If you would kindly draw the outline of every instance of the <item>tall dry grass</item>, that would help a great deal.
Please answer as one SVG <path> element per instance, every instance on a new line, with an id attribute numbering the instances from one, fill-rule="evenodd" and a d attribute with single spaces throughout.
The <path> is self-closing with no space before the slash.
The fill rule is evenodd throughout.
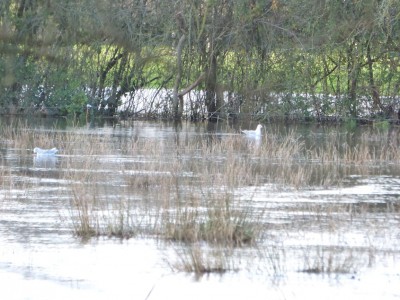
<path id="1" fill-rule="evenodd" d="M 320 143 L 308 143 L 301 137 L 292 132 L 284 136 L 268 134 L 260 145 L 237 135 L 199 139 L 190 143 L 173 140 L 139 139 L 134 135 L 117 140 L 111 134 L 81 134 L 77 132 L 36 131 L 20 125 L 17 129 L 12 126 L 3 128 L 1 134 L 14 148 L 31 149 L 36 146 L 60 148 L 62 157 L 60 167 L 62 179 L 69 182 L 69 220 L 75 235 L 85 238 L 96 236 L 109 236 L 125 238 L 140 235 L 150 236 L 176 244 L 179 260 L 173 263 L 174 268 L 197 273 L 221 272 L 238 268 L 234 262 L 229 260 L 236 247 L 256 247 L 265 243 L 268 229 L 267 222 L 268 218 L 263 207 L 252 205 L 251 193 L 245 196 L 237 194 L 238 188 L 272 183 L 283 189 L 291 188 L 298 189 L 324 185 L 341 184 L 341 180 L 356 169 L 360 174 L 379 165 L 400 162 L 400 155 L 394 145 L 375 137 L 371 145 L 371 135 L 362 135 L 358 143 L 353 144 L 334 133 Z M 325 253 L 321 265 L 318 261 L 309 264 L 308 269 L 332 269 L 329 262 L 326 268 Z M 281 256 L 275 251 L 271 258 L 275 270 L 281 266 L 274 258 Z"/>

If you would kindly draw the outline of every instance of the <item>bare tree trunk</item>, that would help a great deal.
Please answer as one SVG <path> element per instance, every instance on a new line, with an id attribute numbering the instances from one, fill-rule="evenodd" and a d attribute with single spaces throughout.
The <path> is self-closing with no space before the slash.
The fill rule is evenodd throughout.
<path id="1" fill-rule="evenodd" d="M 124 55 L 124 52 L 117 53 L 120 51 L 117 47 L 114 51 L 113 56 L 107 63 L 106 67 L 103 69 L 99 75 L 99 84 L 98 97 L 101 98 L 103 97 L 103 93 L 105 88 L 105 83 L 107 76 L 111 70 L 118 62 Z"/>
<path id="2" fill-rule="evenodd" d="M 348 102 L 347 106 L 351 117 L 357 117 L 357 89 L 359 69 L 359 65 L 357 60 L 357 56 L 354 52 L 358 50 L 354 49 L 355 43 L 354 41 L 349 47 L 347 53 L 347 69 L 348 83 L 347 81 L 348 89 Z"/>
<path id="3" fill-rule="evenodd" d="M 382 104 L 381 103 L 379 94 L 377 86 L 375 85 L 373 71 L 373 63 L 371 57 L 371 52 L 370 45 L 368 42 L 367 49 L 367 59 L 369 75 L 369 83 L 372 95 L 373 103 L 373 110 L 377 110 L 379 109 L 383 110 Z"/>
<path id="4" fill-rule="evenodd" d="M 218 114 L 218 110 L 220 106 L 220 100 L 217 96 L 216 90 L 217 72 L 217 57 L 213 52 L 211 55 L 210 64 L 208 69 L 206 73 L 206 85 L 205 90 L 206 96 L 205 103 L 207 108 L 209 121 L 217 121 L 219 116 Z"/>
<path id="5" fill-rule="evenodd" d="M 173 107 L 174 119 L 176 120 L 180 120 L 182 116 L 183 110 L 183 103 L 180 103 L 179 98 L 178 91 L 180 85 L 182 74 L 182 52 L 183 44 L 185 40 L 186 36 L 184 33 L 179 40 L 177 47 L 177 71 L 173 92 Z"/>

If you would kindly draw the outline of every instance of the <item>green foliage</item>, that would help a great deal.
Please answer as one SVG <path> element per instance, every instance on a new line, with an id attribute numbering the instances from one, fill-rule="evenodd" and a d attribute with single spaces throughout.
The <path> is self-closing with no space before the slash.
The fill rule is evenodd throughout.
<path id="1" fill-rule="evenodd" d="M 362 113 L 360 97 L 369 98 L 369 106 L 375 111 L 392 104 L 392 99 L 399 93 L 400 61 L 398 54 L 400 30 L 400 2 L 391 0 L 341 1 L 296 0 L 210 1 L 179 0 L 172 3 L 165 1 L 111 1 L 107 0 L 61 1 L 28 1 L 8 0 L 0 3 L 0 88 L 4 91 L 0 97 L 0 105 L 3 109 L 10 105 L 25 107 L 38 102 L 37 91 L 39 86 L 44 86 L 47 94 L 46 104 L 62 108 L 69 113 L 74 112 L 87 102 L 108 100 L 106 89 L 110 88 L 117 103 L 123 93 L 133 92 L 138 88 L 171 88 L 177 68 L 175 48 L 180 37 L 186 35 L 182 56 L 182 76 L 180 90 L 190 85 L 203 73 L 207 75 L 197 88 L 212 90 L 211 95 L 230 90 L 240 97 L 243 110 L 253 114 L 264 107 L 278 114 L 301 114 L 307 118 L 322 114 L 358 117 Z M 323 95 L 335 95 L 338 101 L 315 100 Z M 286 98 L 275 101 L 277 95 L 289 95 L 290 101 Z M 310 95 L 306 97 L 292 96 L 300 94 Z M 224 102 L 217 105 L 224 107 Z"/>
<path id="2" fill-rule="evenodd" d="M 373 123 L 373 127 L 379 129 L 387 130 L 390 126 L 390 125 L 389 121 L 385 120 L 381 120 L 383 121 L 377 121 Z"/>
<path id="3" fill-rule="evenodd" d="M 349 118 L 345 120 L 345 127 L 349 132 L 353 132 L 357 126 L 357 124 L 356 120 L 352 118 Z"/>

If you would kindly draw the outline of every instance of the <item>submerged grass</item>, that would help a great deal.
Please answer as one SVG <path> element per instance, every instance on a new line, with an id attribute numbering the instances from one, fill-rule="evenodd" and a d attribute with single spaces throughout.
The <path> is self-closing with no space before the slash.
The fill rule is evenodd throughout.
<path id="1" fill-rule="evenodd" d="M 173 269 L 200 274 L 204 273 L 232 271 L 238 268 L 232 258 L 236 248 L 255 247 L 265 244 L 268 234 L 268 218 L 265 207 L 255 206 L 251 195 L 241 196 L 237 191 L 242 187 L 274 184 L 282 189 L 301 189 L 316 186 L 340 185 L 347 174 L 367 174 L 371 168 L 388 163 L 396 164 L 400 162 L 400 155 L 394 142 L 389 143 L 372 135 L 361 135 L 355 144 L 350 141 L 356 137 L 345 137 L 332 134 L 321 143 L 315 138 L 315 143 L 309 144 L 292 132 L 283 137 L 269 134 L 261 144 L 246 140 L 242 136 L 234 135 L 222 138 L 201 139 L 190 143 L 168 140 L 138 139 L 135 135 L 116 140 L 112 135 L 80 134 L 70 132 L 34 131 L 24 127 L 9 127 L 3 128 L 2 134 L 13 147 L 32 150 L 34 146 L 61 148 L 63 157 L 60 167 L 60 177 L 69 182 L 69 218 L 75 235 L 84 238 L 103 236 L 126 238 L 139 235 L 151 236 L 174 245 L 179 259 L 171 264 Z M 335 272 L 341 269 L 351 269 L 351 256 L 336 256 L 335 250 L 313 256 L 321 259 L 312 260 L 311 255 L 305 257 L 304 272 Z M 281 255 L 275 250 L 273 255 L 267 255 L 274 270 L 281 270 Z M 319 215 L 325 212 L 314 212 Z"/>
<path id="2" fill-rule="evenodd" d="M 338 274 L 343 273 L 345 274 L 356 273 L 358 269 L 362 266 L 362 256 L 366 253 L 343 247 L 327 246 L 320 246 L 313 250 L 308 249 L 304 251 L 304 267 L 298 271 L 306 273 L 325 274 Z"/>
<path id="3" fill-rule="evenodd" d="M 234 249 L 225 247 L 210 247 L 204 244 L 198 243 L 192 243 L 189 245 L 182 245 L 175 248 L 177 254 L 177 258 L 172 260 L 169 264 L 173 270 L 181 271 L 198 274 L 198 275 L 212 273 L 224 273 L 228 271 L 235 271 L 239 268 L 235 266 L 235 260 L 230 259 L 234 254 Z"/>

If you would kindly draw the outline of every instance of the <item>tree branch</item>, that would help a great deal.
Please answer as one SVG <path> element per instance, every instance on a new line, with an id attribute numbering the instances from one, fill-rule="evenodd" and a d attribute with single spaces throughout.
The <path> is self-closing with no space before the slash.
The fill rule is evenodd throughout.
<path id="1" fill-rule="evenodd" d="M 178 97 L 182 97 L 186 94 L 188 93 L 199 85 L 205 78 L 205 73 L 202 73 L 197 79 L 197 80 L 187 87 L 179 92 L 178 95 Z"/>

